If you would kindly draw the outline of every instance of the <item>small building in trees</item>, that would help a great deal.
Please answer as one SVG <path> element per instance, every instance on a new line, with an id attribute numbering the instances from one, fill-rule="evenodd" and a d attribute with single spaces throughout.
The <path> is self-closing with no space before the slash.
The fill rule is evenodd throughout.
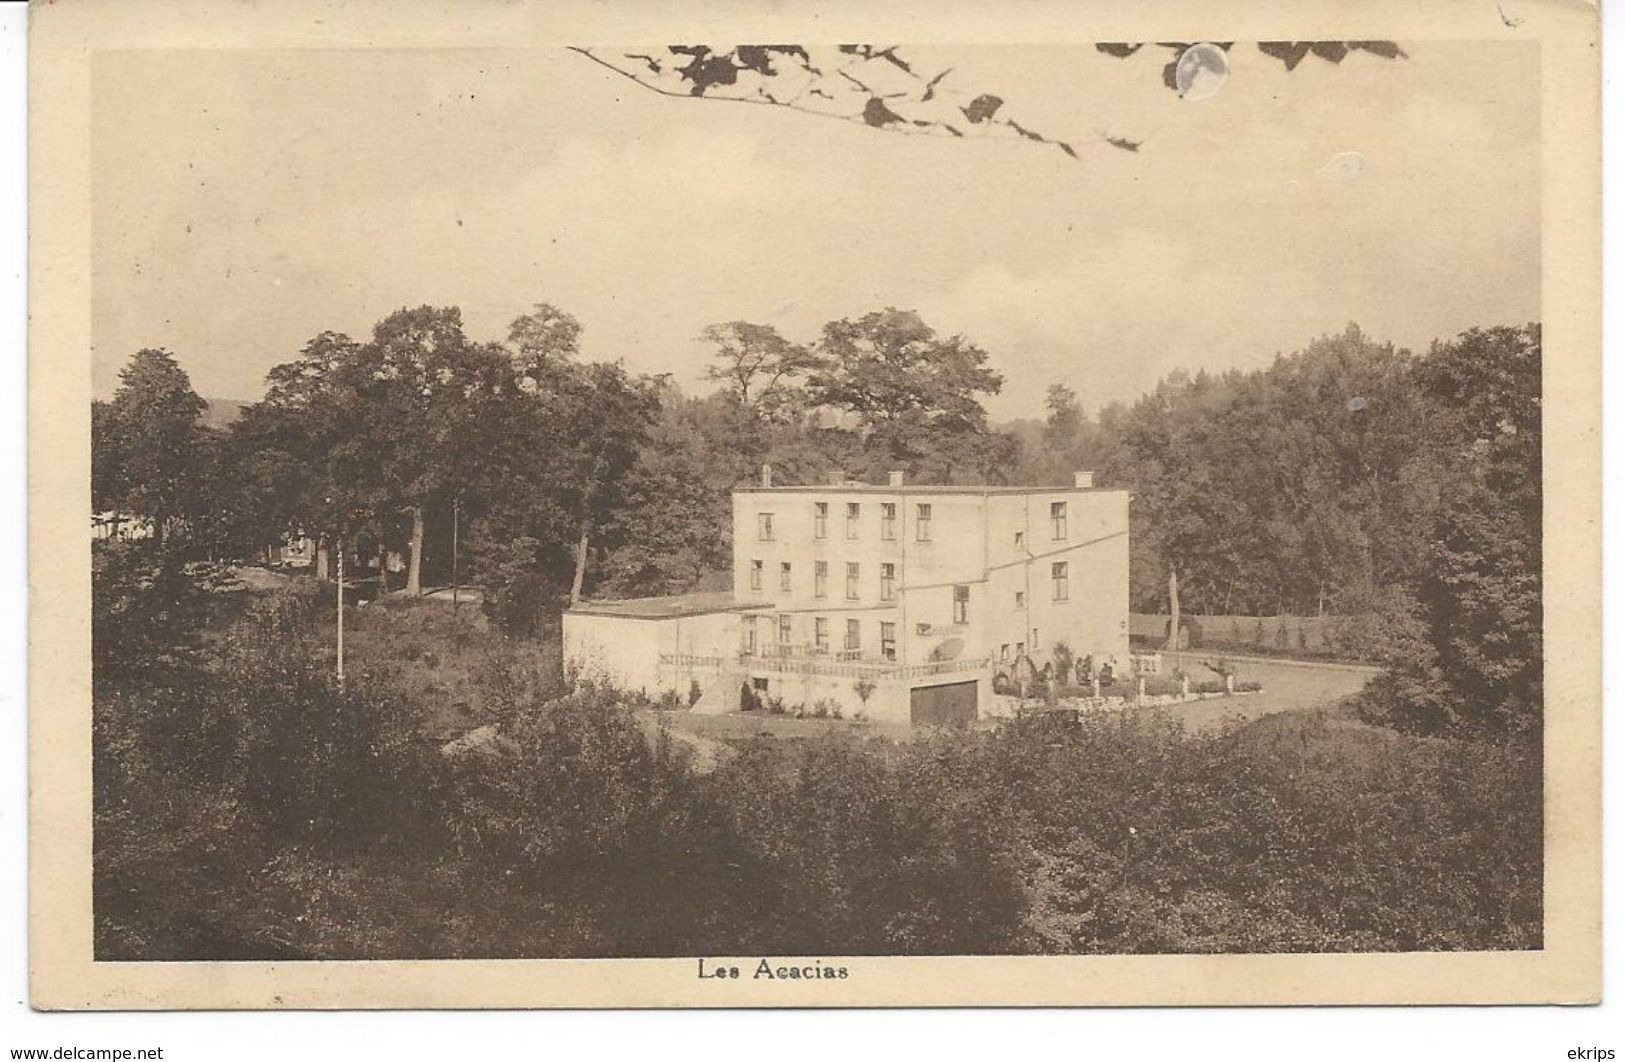
<path id="1" fill-rule="evenodd" d="M 718 676 L 731 665 L 737 650 L 741 618 L 752 606 L 737 601 L 732 590 L 635 599 L 582 602 L 565 613 L 563 625 L 563 656 L 567 667 L 584 679 L 607 682 L 618 687 L 655 698 L 670 690 L 687 699 L 693 691 L 715 687 Z"/>
<path id="2" fill-rule="evenodd" d="M 91 528 L 92 539 L 99 541 L 131 541 L 144 540 L 152 537 L 154 531 L 153 522 L 149 519 L 114 510 L 92 513 Z"/>
<path id="3" fill-rule="evenodd" d="M 775 486 L 765 467 L 761 485 L 733 494 L 733 592 L 578 605 L 564 615 L 565 665 L 654 696 L 670 690 L 686 700 L 697 694 L 696 710 L 725 712 L 754 707 L 929 725 L 967 722 L 991 713 L 996 675 L 1008 681 L 1077 659 L 1128 659 L 1128 494 L 1094 487 L 1090 473 L 1078 473 L 1070 487 L 914 486 L 893 472 L 885 485 L 852 482 L 835 472 L 825 485 Z"/>

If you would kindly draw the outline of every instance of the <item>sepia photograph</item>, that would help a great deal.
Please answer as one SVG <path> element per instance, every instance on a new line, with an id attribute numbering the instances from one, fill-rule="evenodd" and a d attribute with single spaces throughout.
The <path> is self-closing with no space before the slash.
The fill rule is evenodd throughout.
<path id="1" fill-rule="evenodd" d="M 1579 662 L 1554 676 L 1552 550 L 1595 583 L 1596 562 L 1548 531 L 1590 479 L 1554 483 L 1553 394 L 1595 399 L 1592 352 L 1551 382 L 1549 52 L 1502 17 L 1502 35 L 1268 38 L 945 40 L 748 44 L 702 35 L 452 47 L 106 47 L 85 58 L 85 390 L 58 396 L 80 528 L 49 547 L 79 557 L 86 709 L 88 960 L 113 967 L 450 960 L 657 960 L 685 995 L 732 1006 L 727 983 L 865 983 L 865 961 L 910 958 L 1378 955 L 1540 956 L 1552 947 L 1551 778 L 1588 760 L 1553 760 L 1555 706 L 1595 727 L 1597 621 L 1577 597 Z"/>

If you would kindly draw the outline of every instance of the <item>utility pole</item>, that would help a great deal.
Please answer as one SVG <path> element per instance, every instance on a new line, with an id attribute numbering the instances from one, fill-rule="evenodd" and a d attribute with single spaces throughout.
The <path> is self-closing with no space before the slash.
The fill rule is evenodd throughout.
<path id="1" fill-rule="evenodd" d="M 1180 633 L 1181 615 L 1177 572 L 1170 567 L 1168 584 L 1171 615 L 1169 637 L 1164 649 L 1172 652 L 1176 668 L 1183 662 L 1180 652 Z"/>
<path id="2" fill-rule="evenodd" d="M 337 682 L 342 693 L 345 681 L 344 656 L 344 539 L 340 533 L 338 543 L 336 607 L 337 619 Z"/>
<path id="3" fill-rule="evenodd" d="M 453 534 L 453 598 L 454 614 L 457 610 L 459 603 L 459 594 L 458 543 L 460 519 L 460 497 L 454 497 L 453 508 L 454 521 Z"/>

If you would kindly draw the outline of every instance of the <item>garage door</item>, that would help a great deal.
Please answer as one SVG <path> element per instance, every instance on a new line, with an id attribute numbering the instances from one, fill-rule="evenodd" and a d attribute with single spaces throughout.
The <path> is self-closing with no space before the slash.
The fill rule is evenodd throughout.
<path id="1" fill-rule="evenodd" d="M 977 716 L 977 682 L 965 682 L 911 689 L 911 723 L 918 725 L 956 725 L 974 721 Z"/>

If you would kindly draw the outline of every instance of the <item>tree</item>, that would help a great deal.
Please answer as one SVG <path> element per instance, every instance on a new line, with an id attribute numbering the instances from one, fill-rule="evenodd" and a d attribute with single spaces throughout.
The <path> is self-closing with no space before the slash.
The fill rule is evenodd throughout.
<path id="1" fill-rule="evenodd" d="M 791 382 L 818 365 L 817 359 L 807 348 L 784 339 L 774 327 L 737 320 L 705 327 L 700 338 L 716 347 L 713 356 L 716 363 L 707 367 L 706 378 L 723 383 L 750 419 L 771 419 L 787 413 Z"/>
<path id="2" fill-rule="evenodd" d="M 620 503 L 627 473 L 632 469 L 659 411 L 655 380 L 631 377 L 619 364 L 594 363 L 564 376 L 558 391 L 546 397 L 546 408 L 564 429 L 565 447 L 557 463 L 566 473 L 559 485 L 575 523 L 576 541 L 569 600 L 575 605 L 581 600 L 593 536 L 607 521 Z"/>
<path id="3" fill-rule="evenodd" d="M 812 402 L 855 414 L 865 434 L 865 450 L 873 465 L 950 479 L 960 469 L 979 477 L 1014 463 L 1014 441 L 991 434 L 978 395 L 998 393 L 1003 377 L 986 365 L 988 353 L 959 335 L 941 338 L 915 312 L 889 308 L 854 319 L 844 319 L 826 324 L 818 350 L 819 366 L 809 377 L 807 387 Z"/>
<path id="4" fill-rule="evenodd" d="M 226 457 L 236 489 L 230 500 L 244 537 L 256 537 L 260 544 L 273 545 L 289 534 L 309 534 L 316 540 L 318 574 L 325 577 L 340 513 L 356 506 L 359 462 L 370 468 L 376 463 L 350 442 L 364 422 L 363 389 L 368 381 L 360 344 L 342 333 L 325 331 L 310 339 L 296 359 L 273 367 L 267 374 L 267 394 L 262 401 L 246 408 L 227 431 Z"/>
<path id="5" fill-rule="evenodd" d="M 513 407 L 519 395 L 514 366 L 502 346 L 474 342 L 465 335 L 458 308 L 421 306 L 393 313 L 376 324 L 370 342 L 358 343 L 339 333 L 323 332 L 306 345 L 299 358 L 270 370 L 266 400 L 248 409 L 233 429 L 240 478 L 252 486 L 264 533 L 315 532 L 325 543 L 364 529 L 379 554 L 380 576 L 388 547 L 408 550 L 407 592 L 421 594 L 431 520 L 471 495 L 474 500 L 499 480 L 513 434 Z M 404 540 L 398 518 L 411 519 Z"/>
<path id="6" fill-rule="evenodd" d="M 1086 412 L 1077 393 L 1067 384 L 1056 382 L 1048 387 L 1045 400 L 1046 416 L 1041 425 L 1032 426 L 1032 422 L 1022 422 L 1015 427 L 1021 432 L 1023 446 L 1019 481 L 1032 485 L 1051 485 L 1070 482 L 1072 473 L 1081 469 L 1101 473 L 1115 464 L 1115 436 Z"/>
<path id="7" fill-rule="evenodd" d="M 728 445 L 729 430 L 708 417 L 719 403 L 691 400 L 668 387 L 662 394 L 659 418 L 626 478 L 622 503 L 613 510 L 604 529 L 605 539 L 614 543 L 601 565 L 608 592 L 618 596 L 643 596 L 684 592 L 700 587 L 709 577 L 719 579 L 730 568 L 732 509 L 730 490 L 750 473 L 740 467 L 739 452 Z"/>
<path id="8" fill-rule="evenodd" d="M 391 515 L 402 512 L 411 515 L 407 593 L 421 595 L 426 541 L 426 507 L 449 505 L 451 495 L 482 479 L 480 468 L 503 428 L 502 404 L 514 393 L 514 372 L 506 352 L 495 345 L 474 343 L 464 333 L 459 309 L 422 306 L 395 312 L 375 326 L 372 340 L 361 353 L 371 379 L 364 382 L 366 430 L 357 441 L 379 461 L 371 470 L 370 499 L 382 545 L 392 531 Z"/>
<path id="9" fill-rule="evenodd" d="M 1433 405 L 1432 416 L 1452 444 L 1448 453 L 1454 473 L 1439 511 L 1418 592 L 1428 637 L 1425 649 L 1397 662 L 1389 695 L 1394 722 L 1424 730 L 1463 728 L 1518 732 L 1537 731 L 1542 717 L 1543 676 L 1541 424 L 1541 328 L 1535 325 L 1470 330 L 1449 343 L 1435 343 L 1417 373 Z"/>
<path id="10" fill-rule="evenodd" d="M 1172 374 L 1123 414 L 1112 413 L 1103 451 L 1110 479 L 1134 489 L 1133 524 L 1136 604 L 1154 609 L 1169 568 L 1178 568 L 1184 601 L 1196 612 L 1323 613 L 1338 599 L 1377 600 L 1376 587 L 1414 584 L 1443 478 L 1413 355 L 1374 341 L 1353 325 L 1255 373 Z"/>
<path id="11" fill-rule="evenodd" d="M 92 482 L 96 502 L 151 521 L 155 539 L 161 542 L 177 524 L 196 513 L 204 432 L 199 420 L 207 404 L 193 391 L 188 376 L 168 350 L 146 348 L 137 352 L 120 374 L 120 385 L 110 403 L 92 411 Z"/>
<path id="12" fill-rule="evenodd" d="M 230 585 L 230 577 L 218 566 L 191 562 L 183 549 L 168 545 L 113 541 L 98 544 L 92 555 L 92 603 L 91 618 L 92 684 L 98 695 L 114 690 L 142 687 L 171 691 L 194 683 L 199 673 L 202 632 L 211 614 L 211 591 Z"/>
<path id="13" fill-rule="evenodd" d="M 579 354 L 579 339 L 582 328 L 577 318 L 548 303 L 537 303 L 531 312 L 518 317 L 510 325 L 508 343 L 515 369 L 522 379 L 529 379 L 533 385 L 544 385 L 547 378 L 564 366 L 573 363 Z"/>

